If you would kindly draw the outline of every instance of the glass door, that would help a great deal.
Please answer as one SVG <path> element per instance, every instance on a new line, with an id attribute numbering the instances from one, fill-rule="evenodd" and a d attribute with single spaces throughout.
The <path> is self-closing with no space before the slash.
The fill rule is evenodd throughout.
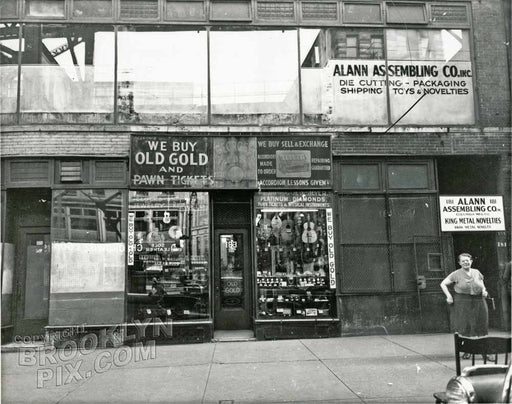
<path id="1" fill-rule="evenodd" d="M 252 308 L 250 278 L 251 276 L 248 231 L 244 229 L 221 229 L 215 231 L 215 330 L 226 330 L 247 329 L 251 328 L 251 312 Z"/>

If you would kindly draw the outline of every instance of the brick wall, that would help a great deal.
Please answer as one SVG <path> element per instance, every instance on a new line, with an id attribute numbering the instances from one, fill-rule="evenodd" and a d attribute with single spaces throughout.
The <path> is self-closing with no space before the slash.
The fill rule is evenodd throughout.
<path id="1" fill-rule="evenodd" d="M 427 133 L 422 132 L 388 133 L 351 133 L 337 135 L 333 141 L 333 152 L 334 156 L 351 155 L 399 155 L 434 156 L 464 154 L 509 154 L 511 147 L 510 131 L 498 129 L 494 130 L 477 130 L 473 129 L 468 131 Z"/>
<path id="2" fill-rule="evenodd" d="M 479 121 L 480 126 L 511 126 L 511 114 L 510 81 L 508 75 L 507 49 L 505 27 L 505 21 L 508 17 L 503 9 L 503 0 L 478 0 L 472 1 L 473 23 L 473 52 L 477 84 L 477 95 L 480 114 Z"/>
<path id="3" fill-rule="evenodd" d="M 459 154 L 490 154 L 507 155 L 511 149 L 511 136 L 510 129 L 496 128 L 477 129 L 473 128 L 460 129 L 456 131 L 423 131 L 410 129 L 387 133 L 352 132 L 334 134 L 332 146 L 334 156 L 351 155 L 420 155 L 429 156 Z M 1 157 L 50 157 L 77 156 L 100 157 L 128 157 L 130 148 L 130 132 L 106 132 L 85 131 L 81 132 L 63 131 L 50 131 L 22 131 L 4 132 L 0 138 Z M 224 136 L 228 133 L 217 133 L 212 135 Z M 267 133 L 251 133 L 247 135 L 258 135 Z M 314 131 L 311 135 L 323 133 Z M 275 137 L 281 133 L 274 132 Z M 305 137 L 309 134 L 301 132 Z M 287 132 L 281 135 L 291 134 Z"/>
<path id="4" fill-rule="evenodd" d="M 24 156 L 26 157 L 79 156 L 102 157 L 100 156 L 119 157 L 124 157 L 129 155 L 130 143 L 130 134 L 121 132 L 85 132 L 55 131 L 49 132 L 29 130 L 25 132 L 3 132 L 0 141 L 0 148 L 2 157 L 8 157 Z"/>

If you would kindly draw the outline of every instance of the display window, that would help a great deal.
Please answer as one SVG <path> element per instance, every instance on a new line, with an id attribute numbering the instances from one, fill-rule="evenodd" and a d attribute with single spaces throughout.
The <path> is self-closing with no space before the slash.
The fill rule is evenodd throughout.
<path id="1" fill-rule="evenodd" d="M 117 243 L 124 242 L 125 222 L 124 217 L 123 190 L 91 189 L 75 189 L 73 190 L 58 190 L 54 192 L 53 199 L 52 232 L 52 242 Z"/>
<path id="2" fill-rule="evenodd" d="M 324 192 L 306 193 L 276 193 L 260 193 L 256 198 L 256 222 L 257 292 L 257 313 L 259 318 L 302 318 L 335 317 L 336 313 L 335 295 L 336 285 L 332 215 L 329 196 Z"/>
<path id="3" fill-rule="evenodd" d="M 125 275 L 126 271 L 125 263 L 126 251 L 125 239 L 126 231 L 126 191 L 118 189 L 55 189 L 52 194 L 51 259 L 51 273 L 49 277 L 50 285 L 49 324 L 55 325 L 76 324 L 108 324 L 122 321 L 124 312 Z M 49 251 L 44 241 L 35 240 L 34 253 L 40 260 Z M 46 285 L 47 280 L 42 280 L 42 274 L 35 274 L 30 278 L 33 285 Z M 34 299 L 31 304 L 34 316 L 37 303 Z"/>
<path id="4" fill-rule="evenodd" d="M 128 321 L 159 318 L 163 321 L 203 319 L 210 317 L 209 296 L 209 280 L 210 276 L 209 249 L 210 242 L 209 225 L 208 194 L 199 192 L 161 192 L 131 191 L 129 198 L 128 231 Z"/>

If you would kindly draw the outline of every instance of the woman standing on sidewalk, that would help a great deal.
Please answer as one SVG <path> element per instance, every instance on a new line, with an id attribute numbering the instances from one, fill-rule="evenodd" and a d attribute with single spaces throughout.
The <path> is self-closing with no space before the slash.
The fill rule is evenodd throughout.
<path id="1" fill-rule="evenodd" d="M 471 255 L 467 253 L 463 253 L 458 256 L 459 264 L 461 268 L 449 274 L 441 283 L 441 287 L 446 297 L 447 303 L 454 305 L 453 309 L 454 327 L 456 332 L 465 337 L 480 337 L 488 335 L 488 309 L 485 300 L 488 294 L 483 281 L 483 276 L 479 270 L 471 267 L 473 261 Z M 447 287 L 455 283 L 453 297 Z"/>

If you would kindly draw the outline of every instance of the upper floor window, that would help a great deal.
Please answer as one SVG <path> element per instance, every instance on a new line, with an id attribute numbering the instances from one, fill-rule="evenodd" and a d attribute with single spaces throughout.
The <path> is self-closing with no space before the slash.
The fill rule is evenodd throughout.
<path id="1" fill-rule="evenodd" d="M 230 123 L 253 124 L 287 124 L 299 122 L 298 74 L 297 65 L 298 56 L 297 41 L 297 34 L 295 30 L 273 29 L 274 30 L 244 31 L 212 31 L 210 38 L 212 123 L 226 124 Z"/>
<path id="2" fill-rule="evenodd" d="M 304 120 L 305 124 L 382 125 L 388 125 L 392 123 L 415 125 L 474 124 L 474 114 L 472 76 L 468 31 L 439 29 L 341 29 L 300 29 L 301 55 L 301 68 Z"/>
<path id="3" fill-rule="evenodd" d="M 45 122 L 94 123 L 113 122 L 114 92 L 114 34 L 111 26 L 49 25 L 29 24 L 24 27 L 23 34 L 21 80 L 21 104 L 22 122 L 33 123 Z"/>
<path id="4" fill-rule="evenodd" d="M 19 26 L 16 24 L 9 25 L 5 24 L 0 24 L 0 81 L 2 84 L 0 87 L 0 123 L 7 124 L 16 122 L 17 97 L 18 81 L 18 59 L 20 42 L 19 37 Z"/>
<path id="5" fill-rule="evenodd" d="M 472 68 L 468 30 L 455 29 L 301 28 L 298 36 L 295 28 L 274 28 L 246 29 L 229 27 L 196 28 L 153 25 L 120 26 L 116 37 L 111 26 L 103 25 L 27 24 L 22 27 L 23 36 L 20 42 L 17 37 L 18 28 L 12 26 L 1 29 L 2 58 L 1 73 L 5 85 L 2 89 L 2 123 L 16 124 L 19 110 L 21 123 L 131 123 L 173 125 L 237 124 L 246 125 L 284 125 L 297 124 L 387 126 L 392 125 L 472 125 L 475 121 Z M 17 83 L 17 53 L 21 53 L 21 84 Z M 19 106 L 17 102 L 19 87 L 21 91 Z"/>
<path id="6" fill-rule="evenodd" d="M 428 125 L 473 124 L 475 120 L 474 107 L 472 68 L 470 60 L 469 32 L 462 30 L 391 29 L 386 31 L 388 59 L 388 70 L 390 82 L 389 100 L 390 108 L 390 118 L 392 122 L 399 120 L 401 125 L 415 124 Z"/>
<path id="7" fill-rule="evenodd" d="M 205 30 L 170 30 L 165 27 L 149 26 L 147 27 L 127 27 L 118 34 L 118 122 L 125 123 L 193 124 L 207 124 L 207 38 Z"/>
<path id="8" fill-rule="evenodd" d="M 301 47 L 301 68 L 304 120 L 305 124 L 359 124 L 384 125 L 388 123 L 387 110 L 387 98 L 385 88 L 385 72 L 381 80 L 363 80 L 368 77 L 372 78 L 376 67 L 384 66 L 384 31 L 380 29 L 300 29 Z"/>

